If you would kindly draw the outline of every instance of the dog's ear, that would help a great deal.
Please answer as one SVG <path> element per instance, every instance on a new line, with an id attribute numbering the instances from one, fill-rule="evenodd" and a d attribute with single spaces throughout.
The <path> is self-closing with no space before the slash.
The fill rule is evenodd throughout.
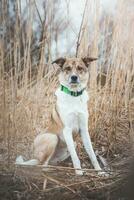
<path id="1" fill-rule="evenodd" d="M 98 59 L 98 58 L 89 57 L 85 57 L 83 58 L 82 59 L 82 60 L 87 67 L 88 67 L 90 63 Z"/>
<path id="2" fill-rule="evenodd" d="M 61 58 L 63 57 L 59 58 L 52 62 L 53 65 L 55 63 L 61 67 L 63 66 L 66 60 L 66 58 Z"/>

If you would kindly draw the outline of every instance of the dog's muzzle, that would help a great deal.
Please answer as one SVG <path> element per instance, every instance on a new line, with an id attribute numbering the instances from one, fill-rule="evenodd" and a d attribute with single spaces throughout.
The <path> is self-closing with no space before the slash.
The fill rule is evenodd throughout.
<path id="1" fill-rule="evenodd" d="M 80 80 L 79 82 L 79 77 L 75 75 L 72 75 L 70 78 L 69 83 L 74 84 L 79 84 Z"/>

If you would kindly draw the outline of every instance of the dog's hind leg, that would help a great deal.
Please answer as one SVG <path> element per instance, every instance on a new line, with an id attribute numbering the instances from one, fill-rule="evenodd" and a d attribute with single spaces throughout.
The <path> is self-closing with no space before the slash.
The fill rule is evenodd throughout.
<path id="1" fill-rule="evenodd" d="M 48 165 L 49 162 L 54 154 L 58 143 L 58 139 L 57 135 L 50 133 L 44 133 L 46 134 L 42 134 L 38 135 L 34 141 L 34 145 L 35 153 L 34 151 L 35 157 L 36 158 L 37 158 L 44 167 Z M 45 179 L 43 185 L 43 190 L 45 190 L 47 182 L 47 179 Z"/>
<path id="2" fill-rule="evenodd" d="M 44 168 L 46 166 L 48 166 L 48 164 L 52 157 L 55 151 L 52 151 L 52 152 L 45 162 L 43 164 Z M 45 178 L 44 181 L 43 186 L 43 190 L 45 190 L 47 185 L 47 178 Z"/>
<path id="3" fill-rule="evenodd" d="M 41 134 L 36 137 L 34 141 L 34 157 L 41 162 L 40 163 L 40 164 L 44 164 L 47 160 L 50 155 L 55 152 L 57 144 L 58 144 L 58 139 L 57 135 L 55 135 L 51 133 L 44 133 L 46 134 Z"/>

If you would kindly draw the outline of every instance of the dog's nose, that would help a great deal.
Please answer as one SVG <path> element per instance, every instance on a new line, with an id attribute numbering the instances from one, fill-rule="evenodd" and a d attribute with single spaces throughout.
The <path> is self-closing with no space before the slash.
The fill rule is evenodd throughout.
<path id="1" fill-rule="evenodd" d="M 76 82 L 78 78 L 76 75 L 72 75 L 74 76 L 71 76 L 71 80 L 72 82 Z"/>

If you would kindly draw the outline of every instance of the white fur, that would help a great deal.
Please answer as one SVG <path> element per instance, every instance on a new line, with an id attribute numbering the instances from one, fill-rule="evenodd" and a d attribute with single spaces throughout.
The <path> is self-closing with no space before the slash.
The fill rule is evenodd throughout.
<path id="1" fill-rule="evenodd" d="M 33 165 L 31 166 L 35 165 L 38 165 L 39 163 L 40 162 L 36 159 L 32 159 L 27 161 L 24 161 L 23 156 L 21 156 L 21 155 L 17 157 L 16 160 L 15 164 L 18 165 Z"/>
<path id="2" fill-rule="evenodd" d="M 93 165 L 96 170 L 101 170 L 95 154 L 93 149 L 89 133 L 88 132 L 88 106 L 87 108 L 88 95 L 86 91 L 84 91 L 82 95 L 77 97 L 72 96 L 63 92 L 60 88 L 56 91 L 57 101 L 57 106 L 59 114 L 64 125 L 64 129 L 62 134 L 66 143 L 72 159 L 73 164 L 75 169 L 81 169 L 81 164 L 76 152 L 73 140 L 73 130 L 79 131 L 80 129 L 80 132 L 85 149 Z M 82 174 L 84 173 L 80 170 L 76 170 L 77 175 L 78 174 Z"/>

